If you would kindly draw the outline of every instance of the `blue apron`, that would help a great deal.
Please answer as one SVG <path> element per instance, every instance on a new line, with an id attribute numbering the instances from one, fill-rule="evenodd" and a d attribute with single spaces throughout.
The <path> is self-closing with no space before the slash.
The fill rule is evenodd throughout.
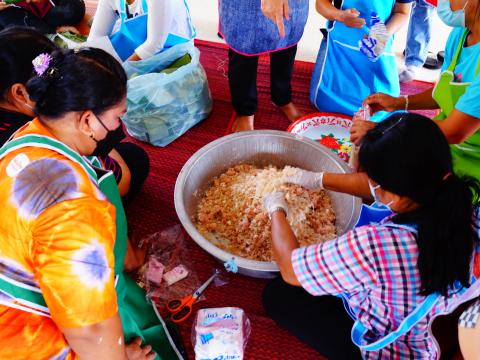
<path id="1" fill-rule="evenodd" d="M 391 344 L 406 334 L 416 325 L 427 316 L 442 298 L 439 293 L 434 293 L 427 296 L 422 303 L 417 306 L 412 312 L 405 317 L 398 327 L 386 335 L 373 341 L 367 341 L 368 330 L 358 319 L 348 304 L 349 298 L 349 294 L 343 294 L 339 295 L 343 301 L 345 309 L 354 322 L 351 335 L 352 342 L 364 351 L 377 351 Z M 355 227 L 376 223 L 393 214 L 389 209 L 381 205 L 374 203 L 370 206 L 363 204 L 359 218 Z M 456 285 L 456 291 L 465 296 L 464 301 L 466 301 L 477 296 L 479 291 L 479 282 L 476 286 L 469 289 L 464 288 L 460 285 Z M 414 226 L 402 224 L 389 223 L 382 226 L 405 229 L 415 233 L 418 232 Z M 472 285 L 476 279 L 472 278 Z"/>
<path id="2" fill-rule="evenodd" d="M 231 49 L 240 54 L 253 56 L 276 51 L 296 45 L 302 37 L 305 25 L 308 17 L 309 7 L 309 0 L 289 0 L 289 12 L 290 18 L 288 21 L 284 19 L 285 29 L 285 38 L 280 38 L 277 27 L 269 18 L 265 17 L 261 11 L 261 0 L 219 0 L 219 31 L 222 36 Z"/>
<path id="3" fill-rule="evenodd" d="M 142 0 L 142 8 L 144 13 L 128 20 L 126 10 L 126 0 L 119 0 L 120 18 L 120 25 L 119 30 L 110 36 L 111 43 L 121 60 L 124 61 L 130 57 L 138 47 L 146 41 L 147 37 L 148 7 L 147 6 L 146 0 Z M 184 38 L 174 34 L 169 33 L 162 50 L 166 49 L 178 44 L 187 42 L 194 38 L 196 34 L 192 24 L 191 18 L 188 6 L 185 0 L 183 1 L 186 8 L 191 31 L 191 38 Z"/>
<path id="4" fill-rule="evenodd" d="M 358 42 L 366 35 L 366 30 L 350 28 L 340 22 L 329 22 L 328 36 L 322 41 L 315 66 L 310 86 L 310 102 L 321 111 L 341 113 L 351 116 L 359 109 L 364 99 L 372 93 L 381 92 L 394 96 L 398 96 L 400 92 L 399 82 L 395 56 L 392 50 L 393 36 L 388 42 L 384 52 L 376 62 L 371 62 L 365 55 L 360 52 Z M 367 1 L 355 0 L 343 0 L 342 9 L 356 8 L 360 13 L 360 17 L 365 18 L 367 25 L 370 24 L 371 13 L 376 12 L 382 22 L 386 23 L 391 16 L 396 0 L 371 0 Z M 371 121 L 378 121 L 384 118 L 387 114 L 383 112 L 374 115 Z"/>

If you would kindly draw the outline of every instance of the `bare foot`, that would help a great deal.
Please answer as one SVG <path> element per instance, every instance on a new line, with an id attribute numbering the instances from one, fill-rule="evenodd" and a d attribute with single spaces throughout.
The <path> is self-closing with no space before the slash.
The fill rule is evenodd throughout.
<path id="1" fill-rule="evenodd" d="M 286 105 L 278 107 L 284 114 L 290 122 L 293 122 L 305 114 L 304 113 L 297 109 L 297 107 L 291 102 Z"/>
<path id="2" fill-rule="evenodd" d="M 239 116 L 237 115 L 232 125 L 231 132 L 233 133 L 237 132 L 254 130 L 254 116 Z"/>

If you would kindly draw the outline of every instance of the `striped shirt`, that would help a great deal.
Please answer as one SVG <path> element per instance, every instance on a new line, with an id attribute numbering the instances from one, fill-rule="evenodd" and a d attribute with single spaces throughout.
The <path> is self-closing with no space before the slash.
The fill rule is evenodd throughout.
<path id="1" fill-rule="evenodd" d="M 348 294 L 350 307 L 356 317 L 368 330 L 364 342 L 370 343 L 397 329 L 402 320 L 426 299 L 420 294 L 421 284 L 420 274 L 417 267 L 418 251 L 414 229 L 394 224 L 387 219 L 378 224 L 359 227 L 332 241 L 297 249 L 292 254 L 292 260 L 295 273 L 302 286 L 313 296 Z M 393 343 L 378 351 L 362 352 L 364 359 L 436 359 L 439 354 L 433 338 L 429 333 L 428 326 L 433 315 L 451 312 L 458 299 L 457 295 L 453 294 L 448 297 L 443 297 L 426 318 L 422 320 L 406 334 Z"/>

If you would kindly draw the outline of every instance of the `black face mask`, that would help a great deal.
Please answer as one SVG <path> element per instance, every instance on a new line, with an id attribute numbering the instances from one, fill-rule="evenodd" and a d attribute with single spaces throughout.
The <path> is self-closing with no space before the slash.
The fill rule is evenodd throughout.
<path id="1" fill-rule="evenodd" d="M 92 138 L 97 144 L 96 148 L 92 154 L 94 156 L 98 156 L 103 157 L 109 154 L 112 149 L 126 137 L 125 132 L 124 134 L 122 123 L 120 123 L 118 127 L 113 130 L 109 130 L 104 124 L 98 116 L 96 116 L 100 123 L 107 131 L 106 135 L 103 139 L 99 140 Z"/>

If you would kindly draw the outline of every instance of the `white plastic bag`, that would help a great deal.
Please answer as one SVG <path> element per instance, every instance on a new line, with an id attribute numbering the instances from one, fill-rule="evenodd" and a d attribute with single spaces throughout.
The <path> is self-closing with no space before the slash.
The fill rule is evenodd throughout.
<path id="1" fill-rule="evenodd" d="M 129 134 L 140 140 L 145 141 L 157 146 L 165 146 L 182 135 L 193 126 L 208 116 L 212 107 L 212 100 L 205 71 L 199 61 L 200 53 L 190 41 L 189 43 L 176 45 L 145 60 L 124 63 L 124 68 L 128 76 L 127 111 L 123 119 Z M 185 54 L 189 54 L 191 58 L 190 63 L 182 66 L 171 73 L 159 73 Z"/>
<path id="2" fill-rule="evenodd" d="M 198 311 L 192 330 L 192 342 L 195 350 L 196 360 L 213 360 L 218 359 L 241 360 L 244 358 L 244 352 L 251 329 L 249 320 L 245 315 L 242 309 L 235 307 L 226 307 L 222 308 L 212 308 L 202 309 Z"/>

